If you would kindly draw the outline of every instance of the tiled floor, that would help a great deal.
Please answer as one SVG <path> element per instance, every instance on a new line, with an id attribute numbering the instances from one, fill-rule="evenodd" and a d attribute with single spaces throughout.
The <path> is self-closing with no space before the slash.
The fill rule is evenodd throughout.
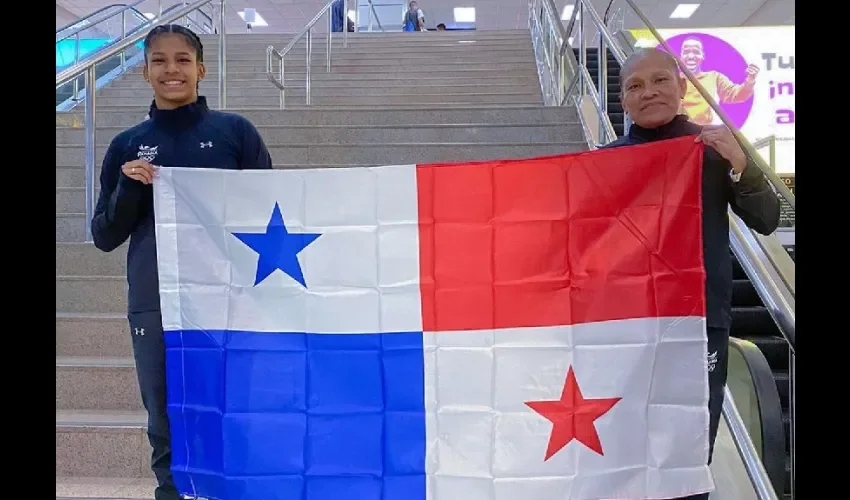
<path id="1" fill-rule="evenodd" d="M 63 500 L 149 500 L 153 498 L 153 491 L 155 487 L 155 480 L 149 479 L 129 478 L 125 479 L 117 478 L 56 478 L 56 500 Z"/>

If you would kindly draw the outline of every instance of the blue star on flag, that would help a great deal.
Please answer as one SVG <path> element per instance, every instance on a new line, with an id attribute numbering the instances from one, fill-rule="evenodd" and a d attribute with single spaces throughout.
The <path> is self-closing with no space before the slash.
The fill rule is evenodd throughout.
<path id="1" fill-rule="evenodd" d="M 316 233 L 290 233 L 286 227 L 278 203 L 276 203 L 267 226 L 265 233 L 232 233 L 236 238 L 259 254 L 254 286 L 258 285 L 276 270 L 280 270 L 294 279 L 306 288 L 305 279 L 297 255 L 321 235 Z"/>

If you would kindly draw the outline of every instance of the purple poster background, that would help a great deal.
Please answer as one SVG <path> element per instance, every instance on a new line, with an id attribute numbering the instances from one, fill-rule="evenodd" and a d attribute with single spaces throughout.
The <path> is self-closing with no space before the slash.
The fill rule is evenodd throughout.
<path id="1" fill-rule="evenodd" d="M 704 54 L 704 60 L 701 66 L 702 71 L 717 71 L 725 75 L 735 84 L 739 84 L 746 80 L 748 63 L 740 53 L 728 42 L 715 36 L 700 32 L 691 32 L 672 36 L 666 40 L 673 51 L 673 55 L 678 59 L 681 54 L 682 45 L 685 40 L 693 38 L 698 40 L 702 43 Z M 746 102 L 734 104 L 721 103 L 720 107 L 727 115 L 736 128 L 742 128 L 750 114 L 753 104 L 753 97 L 750 97 Z M 659 44 L 657 48 L 663 51 L 664 47 Z"/>

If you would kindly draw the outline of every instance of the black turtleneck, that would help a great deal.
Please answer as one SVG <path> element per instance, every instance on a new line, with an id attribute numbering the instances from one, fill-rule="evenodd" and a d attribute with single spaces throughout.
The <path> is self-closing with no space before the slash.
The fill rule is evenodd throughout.
<path id="1" fill-rule="evenodd" d="M 729 226 L 728 211 L 729 207 L 751 228 L 762 234 L 770 234 L 778 228 L 780 207 L 779 200 L 756 165 L 748 164 L 738 182 L 733 182 L 730 175 L 732 165 L 711 147 L 706 146 L 703 158 L 702 192 L 703 200 L 703 243 L 706 272 L 707 327 L 728 329 L 731 325 L 732 257 L 729 245 Z M 671 122 L 656 128 L 645 128 L 635 124 L 631 126 L 628 134 L 603 147 L 620 147 L 700 134 L 702 127 L 689 121 L 686 115 L 678 115 Z"/>
<path id="2" fill-rule="evenodd" d="M 149 119 L 117 135 L 112 141 L 104 156 L 100 179 L 101 188 L 92 223 L 93 240 L 98 249 L 109 252 L 120 246 L 129 238 L 127 269 L 129 286 L 128 309 L 129 313 L 156 311 L 160 309 L 158 287 L 152 187 L 133 180 L 121 173 L 124 163 L 140 159 L 161 167 L 184 167 L 230 169 L 237 170 L 273 168 L 268 150 L 254 125 L 242 116 L 208 109 L 206 98 L 201 96 L 194 102 L 170 110 L 158 109 L 154 101 L 149 109 Z"/>

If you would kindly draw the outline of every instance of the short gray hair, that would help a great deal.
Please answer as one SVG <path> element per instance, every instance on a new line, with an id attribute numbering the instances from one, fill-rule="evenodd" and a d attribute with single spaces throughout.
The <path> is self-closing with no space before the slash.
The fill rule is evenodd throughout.
<path id="1" fill-rule="evenodd" d="M 654 48 L 639 48 L 625 60 L 620 70 L 619 77 L 619 82 L 621 86 L 630 72 L 633 65 L 647 57 L 652 56 L 656 54 L 661 57 L 669 68 L 676 73 L 679 73 L 679 68 L 676 58 L 665 51 L 661 51 Z"/>

